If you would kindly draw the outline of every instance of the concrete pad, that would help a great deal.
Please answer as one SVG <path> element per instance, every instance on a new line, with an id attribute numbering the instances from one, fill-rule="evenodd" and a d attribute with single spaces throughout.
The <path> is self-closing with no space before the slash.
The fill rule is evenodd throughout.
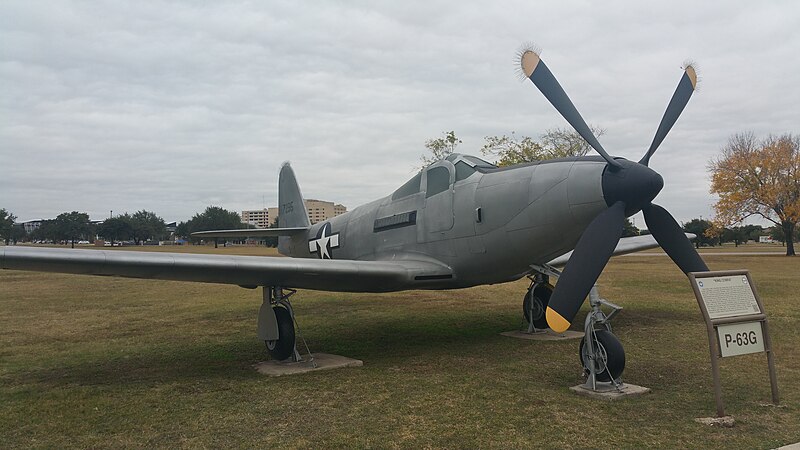
<path id="1" fill-rule="evenodd" d="M 697 422 L 705 425 L 730 428 L 734 426 L 735 421 L 733 416 L 725 416 L 721 417 L 715 417 L 699 418 L 693 419 Z"/>
<path id="2" fill-rule="evenodd" d="M 364 365 L 362 361 L 342 356 L 323 353 L 313 353 L 313 363 L 308 355 L 304 355 L 304 361 L 297 362 L 285 361 L 277 361 L 271 360 L 258 363 L 253 366 L 259 373 L 273 377 L 303 373 L 321 370 L 326 370 L 347 367 L 359 367 Z"/>
<path id="3" fill-rule="evenodd" d="M 512 331 L 499 333 L 502 334 L 500 335 L 521 339 L 543 341 L 557 341 L 571 339 L 579 339 L 583 337 L 584 333 L 568 330 L 562 333 L 556 333 L 549 329 L 533 333 L 529 333 L 525 331 Z"/>
<path id="4" fill-rule="evenodd" d="M 593 390 L 587 387 L 583 384 L 571 387 L 570 389 L 578 394 L 594 398 L 606 400 L 615 400 L 626 397 L 643 395 L 652 391 L 648 388 L 627 383 L 623 383 L 618 390 L 611 382 L 597 382 L 597 390 Z"/>

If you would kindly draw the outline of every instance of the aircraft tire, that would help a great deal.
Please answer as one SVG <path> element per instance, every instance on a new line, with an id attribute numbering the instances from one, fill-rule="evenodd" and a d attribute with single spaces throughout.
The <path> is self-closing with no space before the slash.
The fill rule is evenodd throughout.
<path id="1" fill-rule="evenodd" d="M 600 348 L 600 361 L 596 362 L 596 376 L 598 381 L 606 382 L 620 378 L 625 366 L 625 354 L 623 346 L 617 338 L 610 332 L 606 330 L 595 330 L 595 345 Z M 585 337 L 580 341 L 579 354 L 580 360 L 586 374 L 590 373 L 588 366 L 589 362 L 587 357 L 584 354 Z"/>
<path id="2" fill-rule="evenodd" d="M 273 340 L 265 341 L 270 355 L 273 359 L 279 361 L 284 360 L 292 356 L 295 348 L 295 331 L 292 317 L 288 310 L 282 307 L 273 307 L 278 326 L 279 336 L 278 340 Z"/>
<path id="3" fill-rule="evenodd" d="M 523 315 L 526 323 L 531 323 L 530 312 L 530 301 L 537 301 L 542 308 L 536 307 L 535 310 L 535 316 L 532 324 L 538 329 L 545 329 L 549 328 L 545 315 L 545 311 L 548 305 L 550 297 L 553 291 L 553 287 L 549 284 L 539 284 L 532 292 L 529 288 L 523 300 Z"/>

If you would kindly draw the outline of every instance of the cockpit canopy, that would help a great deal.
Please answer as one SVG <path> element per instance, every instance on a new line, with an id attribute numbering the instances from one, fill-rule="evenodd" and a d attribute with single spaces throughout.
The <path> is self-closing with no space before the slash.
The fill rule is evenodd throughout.
<path id="1" fill-rule="evenodd" d="M 483 169 L 496 169 L 497 166 L 479 158 L 470 155 L 466 155 L 453 153 L 448 156 L 444 159 L 451 162 L 455 165 L 459 161 L 464 161 L 471 166 L 476 168 Z"/>
<path id="2" fill-rule="evenodd" d="M 419 193 L 423 190 L 421 185 L 423 172 L 426 172 L 427 185 L 425 189 L 426 196 L 429 197 L 445 190 L 450 186 L 450 170 L 449 165 L 436 165 L 441 161 L 437 161 L 421 171 L 399 188 L 392 195 L 392 200 L 398 199 Z M 497 166 L 479 158 L 472 156 L 453 153 L 447 156 L 444 160 L 450 162 L 455 169 L 455 175 L 454 179 L 456 183 L 470 177 L 476 172 L 483 172 L 490 171 L 497 168 Z"/>

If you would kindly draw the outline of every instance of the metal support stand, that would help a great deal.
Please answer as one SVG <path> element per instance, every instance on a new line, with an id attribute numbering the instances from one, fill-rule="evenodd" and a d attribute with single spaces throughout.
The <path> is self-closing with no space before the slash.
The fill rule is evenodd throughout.
<path id="1" fill-rule="evenodd" d="M 591 310 L 587 315 L 584 328 L 585 332 L 584 343 L 587 349 L 586 354 L 588 361 L 589 375 L 584 387 L 593 391 L 597 391 L 596 365 L 595 362 L 600 356 L 595 346 L 596 339 L 595 334 L 596 327 L 603 327 L 607 331 L 611 332 L 610 320 L 624 308 L 606 300 L 601 298 L 596 285 L 592 287 L 589 295 L 589 299 Z M 612 379 L 611 383 L 617 391 L 621 391 L 622 383 L 621 377 L 618 379 Z M 612 309 L 608 315 L 600 308 L 604 305 Z M 583 349 L 581 350 L 583 356 Z"/>
<path id="2" fill-rule="evenodd" d="M 280 305 L 287 309 L 294 325 L 295 331 L 295 343 L 293 353 L 291 357 L 291 362 L 303 362 L 304 360 L 297 348 L 297 335 L 301 338 L 306 349 L 309 361 L 315 368 L 317 367 L 310 349 L 301 333 L 289 298 L 297 292 L 294 289 L 284 288 L 278 286 L 270 287 L 264 286 L 264 301 L 269 303 L 271 307 Z"/>

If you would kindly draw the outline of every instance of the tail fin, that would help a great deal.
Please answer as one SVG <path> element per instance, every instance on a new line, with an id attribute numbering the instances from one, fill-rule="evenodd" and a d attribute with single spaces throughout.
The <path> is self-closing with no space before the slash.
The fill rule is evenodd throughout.
<path id="1" fill-rule="evenodd" d="M 305 205 L 304 199 L 302 195 L 293 170 L 288 162 L 284 162 L 279 173 L 278 192 L 279 211 L 278 214 L 278 228 L 307 228 L 311 226 Z"/>

